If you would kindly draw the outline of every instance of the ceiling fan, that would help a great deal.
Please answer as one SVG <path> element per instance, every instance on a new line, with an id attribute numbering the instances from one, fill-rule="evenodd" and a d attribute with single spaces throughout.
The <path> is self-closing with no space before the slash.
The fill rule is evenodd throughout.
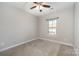
<path id="1" fill-rule="evenodd" d="M 34 6 L 29 9 L 33 9 L 37 7 L 38 6 L 39 7 L 39 11 L 42 12 L 42 9 L 41 11 L 40 7 L 49 8 L 52 6 L 48 5 L 43 3 L 45 2 L 33 2 L 34 4 Z"/>

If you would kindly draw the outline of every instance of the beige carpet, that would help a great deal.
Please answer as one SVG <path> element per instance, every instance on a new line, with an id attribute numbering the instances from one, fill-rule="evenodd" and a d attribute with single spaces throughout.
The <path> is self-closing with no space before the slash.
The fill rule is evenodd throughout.
<path id="1" fill-rule="evenodd" d="M 74 56 L 74 51 L 73 47 L 68 46 L 59 44 L 45 40 L 37 39 L 39 40 L 35 40 L 30 42 L 16 47 L 3 52 L 0 52 L 0 55 L 3 56 Z"/>

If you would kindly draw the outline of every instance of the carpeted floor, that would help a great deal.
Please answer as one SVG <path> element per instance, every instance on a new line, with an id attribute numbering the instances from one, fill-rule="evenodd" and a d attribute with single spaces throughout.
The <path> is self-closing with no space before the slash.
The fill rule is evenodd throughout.
<path id="1" fill-rule="evenodd" d="M 60 44 L 59 44 L 45 40 L 37 39 L 39 40 L 35 40 L 22 45 L 16 47 L 3 52 L 0 52 L 0 55 L 3 56 L 74 56 L 74 51 L 73 47 Z"/>

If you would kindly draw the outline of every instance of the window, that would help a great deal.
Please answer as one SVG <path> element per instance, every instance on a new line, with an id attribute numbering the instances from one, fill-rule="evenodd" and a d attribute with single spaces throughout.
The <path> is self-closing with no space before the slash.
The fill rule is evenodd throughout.
<path id="1" fill-rule="evenodd" d="M 57 20 L 50 20 L 48 21 L 49 23 L 49 34 L 52 35 L 56 35 L 56 26 Z"/>

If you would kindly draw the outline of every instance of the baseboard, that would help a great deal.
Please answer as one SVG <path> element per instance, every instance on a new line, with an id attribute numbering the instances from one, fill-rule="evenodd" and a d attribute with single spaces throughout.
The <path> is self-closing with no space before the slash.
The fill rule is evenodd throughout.
<path id="1" fill-rule="evenodd" d="M 68 46 L 72 46 L 73 48 L 73 45 L 71 44 L 66 43 L 54 40 L 50 40 L 45 38 L 41 38 L 40 37 L 30 40 L 19 43 L 16 44 L 8 47 L 6 48 L 0 49 L 0 52 L 5 51 L 7 50 L 15 47 L 21 45 L 32 41 L 35 40 L 39 39 L 46 40 L 53 42 L 60 43 L 58 44 L 63 44 Z"/>
<path id="2" fill-rule="evenodd" d="M 73 47 L 73 45 L 68 43 L 63 42 L 55 40 L 51 40 L 44 38 L 42 38 L 38 37 L 38 39 L 46 40 L 57 43 L 62 44 Z"/>
<path id="3" fill-rule="evenodd" d="M 31 40 L 26 41 L 19 43 L 18 43 L 14 45 L 10 46 L 6 48 L 0 49 L 0 52 L 6 51 L 7 50 L 18 46 L 29 42 L 37 39 L 33 39 Z"/>

